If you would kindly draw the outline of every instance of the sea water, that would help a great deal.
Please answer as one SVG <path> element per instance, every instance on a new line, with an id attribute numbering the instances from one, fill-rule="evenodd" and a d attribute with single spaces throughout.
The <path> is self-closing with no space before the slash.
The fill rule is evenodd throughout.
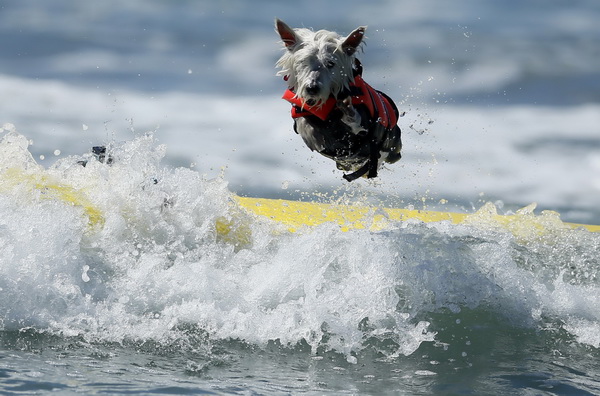
<path id="1" fill-rule="evenodd" d="M 599 235 L 582 230 L 569 230 L 545 208 L 559 211 L 563 220 L 599 224 L 600 149 L 599 7 L 595 1 L 482 3 L 465 0 L 442 5 L 437 2 L 304 2 L 302 6 L 280 2 L 114 1 L 77 3 L 60 1 L 9 1 L 0 5 L 2 54 L 0 58 L 0 258 L 0 392 L 4 394 L 74 393 L 145 394 L 600 394 L 598 280 Z M 403 161 L 381 171 L 379 181 L 346 183 L 330 161 L 309 152 L 292 130 L 288 104 L 279 99 L 284 87 L 273 66 L 281 51 L 272 24 L 275 16 L 293 25 L 348 32 L 360 25 L 369 25 L 364 53 L 365 79 L 393 97 L 406 115 L 400 120 L 405 145 Z M 499 212 L 508 213 L 537 201 L 539 210 L 520 212 L 524 232 L 514 233 L 490 224 L 458 225 L 412 221 L 396 223 L 381 231 L 358 230 L 343 232 L 332 223 L 292 233 L 278 225 L 245 213 L 235 206 L 234 194 L 472 212 L 490 200 Z M 106 144 L 113 163 L 98 162 L 89 149 Z M 219 220 L 235 225 L 234 238 L 224 238 L 215 231 Z M 549 220 L 543 233 L 527 226 L 534 215 Z"/>
<path id="2" fill-rule="evenodd" d="M 47 169 L 37 164 L 29 151 L 27 138 L 10 129 L 2 134 L 0 163 L 2 167 L 0 232 L 0 302 L 3 391 L 9 393 L 41 391 L 131 393 L 293 393 L 297 392 L 344 393 L 503 393 L 510 389 L 531 388 L 549 392 L 591 394 L 600 389 L 597 382 L 600 315 L 597 302 L 600 235 L 564 227 L 559 220 L 543 232 L 531 231 L 530 216 L 521 216 L 525 232 L 512 233 L 492 225 L 468 226 L 410 221 L 394 224 L 383 231 L 358 230 L 343 232 L 333 223 L 291 233 L 279 225 L 240 212 L 223 178 L 207 179 L 189 168 L 169 168 L 160 164 L 165 149 L 149 135 L 112 147 L 112 164 L 98 162 L 91 154 L 63 158 Z M 239 235 L 223 239 L 214 225 L 225 218 Z M 89 207 L 97 209 L 102 218 L 91 217 Z"/>

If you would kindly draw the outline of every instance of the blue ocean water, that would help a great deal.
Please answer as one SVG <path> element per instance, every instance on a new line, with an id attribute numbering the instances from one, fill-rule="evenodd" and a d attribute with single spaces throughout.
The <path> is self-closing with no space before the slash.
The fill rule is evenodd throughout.
<path id="1" fill-rule="evenodd" d="M 564 221 L 600 224 L 600 26 L 600 5 L 595 0 L 559 1 L 375 1 L 367 2 L 183 1 L 142 0 L 90 2 L 17 0 L 0 2 L 0 394 L 150 394 L 514 394 L 583 395 L 600 393 L 598 275 L 600 236 L 584 230 L 566 230 L 549 210 L 558 211 Z M 282 50 L 272 26 L 275 16 L 294 26 L 349 32 L 359 25 L 368 25 L 367 42 L 361 57 L 367 81 L 392 96 L 406 115 L 400 120 L 404 141 L 403 161 L 383 170 L 378 181 L 347 184 L 330 161 L 310 152 L 293 132 L 287 104 L 280 99 L 284 86 L 273 67 Z M 503 214 L 535 202 L 549 229 L 540 235 L 527 221 L 534 215 L 524 211 L 521 232 L 510 232 L 490 224 L 469 225 L 394 223 L 385 231 L 343 231 L 331 224 L 290 234 L 270 222 L 245 215 L 234 207 L 233 194 L 463 211 L 471 212 L 490 201 Z M 250 235 L 241 243 L 217 237 L 213 225 L 224 219 Z M 93 160 L 91 146 L 106 144 L 115 160 L 111 166 Z M 59 191 L 73 192 L 77 206 Z"/>

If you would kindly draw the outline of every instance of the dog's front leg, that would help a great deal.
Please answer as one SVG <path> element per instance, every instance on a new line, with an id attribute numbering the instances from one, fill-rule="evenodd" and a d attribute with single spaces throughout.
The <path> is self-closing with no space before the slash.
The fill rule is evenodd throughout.
<path id="1" fill-rule="evenodd" d="M 361 126 L 361 117 L 359 113 L 352 104 L 351 97 L 348 97 L 343 100 L 338 102 L 338 107 L 342 111 L 343 115 L 341 121 L 349 127 L 352 133 L 356 135 L 366 130 Z"/>
<path id="2" fill-rule="evenodd" d="M 295 120 L 294 124 L 294 128 L 296 132 L 300 135 L 307 146 L 313 151 L 321 152 L 326 148 L 325 139 L 322 133 L 304 117 L 302 117 Z"/>

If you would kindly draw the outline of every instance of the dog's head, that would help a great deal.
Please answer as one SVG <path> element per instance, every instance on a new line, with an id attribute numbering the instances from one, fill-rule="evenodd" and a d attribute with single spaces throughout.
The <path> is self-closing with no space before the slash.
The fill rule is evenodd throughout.
<path id="1" fill-rule="evenodd" d="M 334 32 L 324 30 L 314 31 L 302 28 L 293 29 L 277 18 L 275 24 L 276 30 L 280 36 L 285 47 L 285 52 L 276 64 L 282 69 L 277 74 L 287 76 L 288 86 L 308 105 L 313 106 L 322 104 L 332 95 L 336 96 L 342 89 L 347 88 L 354 78 L 352 68 L 355 54 L 363 40 L 366 27 L 362 26 L 355 30 L 346 37 L 341 36 Z"/>

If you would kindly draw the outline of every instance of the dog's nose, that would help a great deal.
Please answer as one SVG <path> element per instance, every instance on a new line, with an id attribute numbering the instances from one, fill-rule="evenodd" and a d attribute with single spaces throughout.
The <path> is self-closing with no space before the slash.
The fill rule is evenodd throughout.
<path id="1" fill-rule="evenodd" d="M 319 91 L 319 89 L 318 84 L 314 83 L 312 83 L 306 86 L 306 92 L 310 95 L 316 95 Z"/>

